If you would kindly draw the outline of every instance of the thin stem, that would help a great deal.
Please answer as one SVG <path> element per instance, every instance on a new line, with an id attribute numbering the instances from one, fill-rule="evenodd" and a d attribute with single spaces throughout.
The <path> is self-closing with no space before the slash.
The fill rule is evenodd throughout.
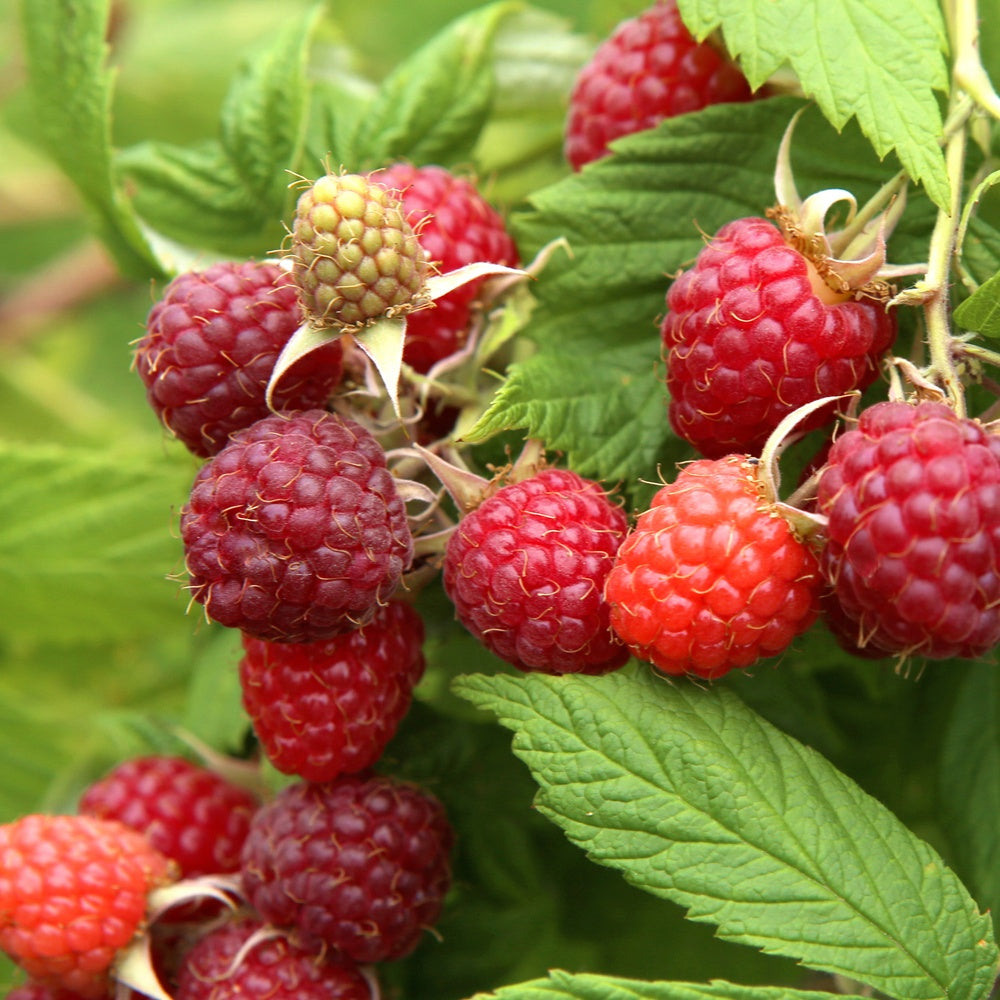
<path id="1" fill-rule="evenodd" d="M 928 269 L 924 283 L 925 293 L 924 309 L 927 327 L 927 341 L 930 359 L 930 368 L 928 375 L 937 379 L 958 414 L 965 417 L 965 401 L 961 383 L 952 358 L 952 341 L 949 324 L 949 306 L 948 283 L 960 217 L 963 173 L 967 139 L 966 129 L 959 128 L 954 131 L 948 141 L 945 152 L 947 172 L 951 186 L 951 203 L 948 211 L 939 210 L 929 249 Z"/>

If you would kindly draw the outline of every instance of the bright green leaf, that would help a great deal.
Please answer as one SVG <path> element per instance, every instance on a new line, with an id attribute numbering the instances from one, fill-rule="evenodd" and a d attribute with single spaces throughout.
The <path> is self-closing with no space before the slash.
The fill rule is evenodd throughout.
<path id="1" fill-rule="evenodd" d="M 265 47 L 249 56 L 240 74 L 235 78 L 223 106 L 220 139 L 186 147 L 164 142 L 143 142 L 118 153 L 115 166 L 135 185 L 135 204 L 143 219 L 157 233 L 186 246 L 196 246 L 235 256 L 261 256 L 277 248 L 283 236 L 282 219 L 294 196 L 288 192 L 293 170 L 298 166 L 305 132 L 306 110 L 305 64 L 309 39 L 319 13 L 315 9 L 292 21 Z"/>
<path id="2" fill-rule="evenodd" d="M 923 183 L 932 200 L 945 209 L 949 203 L 949 184 L 940 142 L 943 126 L 936 92 L 948 89 L 947 67 L 943 56 L 948 44 L 939 4 L 932 0 L 921 0 L 893 6 L 891 16 L 879 0 L 828 0 L 822 3 L 803 3 L 798 0 L 678 0 L 683 18 L 697 37 L 702 38 L 721 25 L 728 50 L 736 57 L 754 89 L 787 64 L 799 78 L 804 94 L 816 100 L 826 117 L 839 130 L 854 116 L 881 158 L 894 151 L 912 178 Z"/>
<path id="3" fill-rule="evenodd" d="M 74 183 L 99 220 L 100 233 L 122 269 L 138 276 L 161 273 L 160 267 L 146 243 L 128 200 L 114 182 L 110 121 L 113 75 L 106 65 L 107 48 L 105 38 L 111 0 L 21 0 L 28 78 L 27 91 L 31 109 L 29 126 L 34 137 Z"/>
<path id="4" fill-rule="evenodd" d="M 968 298 L 955 309 L 953 317 L 956 324 L 964 329 L 977 332 L 987 337 L 1000 337 L 1000 271 L 989 279 Z"/>
<path id="5" fill-rule="evenodd" d="M 670 683 L 643 667 L 600 677 L 464 677 L 456 681 L 456 691 L 515 731 L 513 749 L 528 765 L 540 787 L 536 805 L 597 862 L 619 870 L 632 884 L 684 906 L 693 920 L 717 924 L 719 937 L 794 958 L 809 967 L 854 978 L 899 1000 L 982 999 L 990 993 L 999 957 L 988 917 L 980 914 L 964 887 L 930 847 L 820 755 L 762 720 L 729 691 Z"/>
<path id="6" fill-rule="evenodd" d="M 192 665 L 191 681 L 187 689 L 187 702 L 185 711 L 180 721 L 181 728 L 215 749 L 225 753 L 235 753 L 241 749 L 249 726 L 249 720 L 242 704 L 238 665 L 242 656 L 241 635 L 237 629 L 216 628 L 210 642 L 199 653 Z"/>
<path id="7" fill-rule="evenodd" d="M 186 463 L 168 463 L 161 452 L 142 456 L 118 455 L 113 452 L 0 442 L 0 460 L 5 472 L 0 488 L 0 604 L 5 608 L 0 630 L 5 635 L 65 642 L 119 638 L 147 634 L 184 615 L 186 602 L 180 583 L 170 583 L 166 577 L 183 569 L 182 551 L 174 530 L 176 511 L 190 487 L 194 472 Z"/>
<path id="8" fill-rule="evenodd" d="M 590 974 L 573 974 L 556 969 L 547 978 L 504 987 L 492 993 L 479 995 L 473 1000 L 486 1000 L 494 997 L 498 1000 L 835 1000 L 857 1000 L 846 995 L 784 988 L 744 986 L 717 980 L 705 984 L 678 982 L 648 982 Z"/>
<path id="9" fill-rule="evenodd" d="M 1000 840 L 996 837 L 1000 826 L 1000 685 L 996 661 L 971 665 L 962 681 L 945 736 L 941 764 L 940 785 L 948 832 L 962 862 L 960 871 L 965 874 L 980 905 L 1000 915 Z"/>
<path id="10" fill-rule="evenodd" d="M 418 165 L 436 163 L 447 166 L 467 160 L 489 113 L 494 92 L 494 78 L 491 55 L 494 36 L 502 19 L 516 8 L 512 3 L 503 0 L 474 11 L 454 22 L 401 64 L 386 78 L 358 123 L 351 141 L 340 152 L 349 169 L 358 171 L 376 168 L 393 160 L 406 159 Z"/>

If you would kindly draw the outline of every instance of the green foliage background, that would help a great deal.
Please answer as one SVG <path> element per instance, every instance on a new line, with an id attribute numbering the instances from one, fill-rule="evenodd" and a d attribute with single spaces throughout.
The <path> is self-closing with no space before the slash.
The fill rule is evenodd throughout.
<path id="1" fill-rule="evenodd" d="M 629 0 L 492 5 L 453 35 L 440 31 L 479 6 L 450 0 L 314 4 L 293 0 L 149 0 L 118 5 L 111 57 L 23 87 L 27 56 L 56 58 L 69 37 L 61 26 L 8 1 L 0 8 L 0 145 L 0 823 L 35 810 L 72 811 L 80 789 L 114 762 L 137 752 L 182 750 L 181 730 L 226 753 L 243 753 L 247 734 L 234 673 L 239 643 L 186 608 L 175 519 L 197 464 L 161 431 L 130 368 L 130 345 L 168 271 L 224 254 L 261 256 L 279 243 L 291 198 L 286 170 L 317 174 L 325 161 L 361 170 L 393 155 L 474 168 L 510 216 L 525 259 L 555 238 L 568 237 L 574 255 L 556 252 L 538 285 L 525 354 L 470 437 L 488 450 L 494 433 L 538 434 L 580 472 L 614 482 L 640 507 L 659 469 L 686 457 L 664 423 L 656 328 L 668 274 L 692 259 L 707 232 L 738 214 L 757 214 L 770 202 L 773 153 L 799 98 L 707 110 L 623 142 L 614 158 L 571 178 L 560 155 L 567 84 L 601 35 L 646 4 Z M 424 782 L 444 800 L 460 832 L 454 892 L 439 934 L 385 974 L 411 1000 L 456 998 L 509 985 L 504 997 L 790 998 L 806 986 L 834 988 L 829 975 L 810 976 L 799 964 L 852 975 L 895 996 L 984 997 L 996 967 L 992 933 L 957 878 L 984 911 L 1000 904 L 1000 697 L 995 664 L 936 664 L 917 679 L 850 659 L 818 629 L 779 662 L 721 682 L 712 693 L 652 681 L 644 668 L 575 686 L 567 697 L 548 679 L 515 677 L 454 626 L 444 597 L 433 587 L 423 595 L 430 668 L 414 709 L 385 758 L 386 769 Z M 794 159 L 801 189 L 838 185 L 868 196 L 901 161 L 923 180 L 891 245 L 896 259 L 920 259 L 947 181 L 933 145 L 945 75 L 934 4 L 899 2 L 899 14 L 842 59 L 889 70 L 857 94 L 826 85 L 814 52 L 790 55 L 795 18 L 774 28 L 775 59 L 790 58 L 819 96 L 797 131 Z M 986 293 L 965 307 L 969 329 L 994 331 L 998 291 L 986 281 L 1000 266 L 1000 198 L 988 190 L 966 243 L 967 265 Z M 685 16 L 707 30 L 721 23 L 734 49 L 756 57 L 761 80 L 772 68 L 744 15 L 767 5 L 686 1 Z M 759 794 L 732 817 L 698 792 L 729 788 L 738 766 Z M 1000 80 L 1000 27 L 984 21 L 983 52 Z M 773 800 L 808 814 L 825 801 L 831 823 L 800 827 Z M 640 808 L 645 797 L 672 813 L 669 835 Z M 589 768 L 561 787 L 559 774 L 586 751 Z M 853 864 L 874 869 L 862 890 L 843 874 Z M 74 30 L 101 39 L 103 19 L 77 19 Z M 652 861 L 664 836 L 684 849 Z M 889 103 L 899 114 L 872 121 L 872 109 Z M 798 854 L 778 857 L 795 838 L 809 839 Z M 722 857 L 720 825 L 736 840 Z M 860 5 L 824 4 L 825 17 Z M 68 129 L 82 130 L 87 142 L 66 143 Z M 746 984 L 680 985 L 721 978 Z M 559 768 L 544 764 L 559 743 Z M 0 965 L 0 988 L 14 975 Z"/>

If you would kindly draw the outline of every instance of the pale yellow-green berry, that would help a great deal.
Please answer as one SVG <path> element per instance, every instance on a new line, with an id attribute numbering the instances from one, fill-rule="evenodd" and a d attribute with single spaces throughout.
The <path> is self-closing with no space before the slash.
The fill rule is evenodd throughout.
<path id="1" fill-rule="evenodd" d="M 424 282 L 429 270 L 428 261 L 397 197 L 391 191 L 359 174 L 323 175 L 299 197 L 292 235 L 292 276 L 299 289 L 303 307 L 311 323 L 317 327 L 356 329 L 380 317 L 402 315 L 421 303 Z"/>

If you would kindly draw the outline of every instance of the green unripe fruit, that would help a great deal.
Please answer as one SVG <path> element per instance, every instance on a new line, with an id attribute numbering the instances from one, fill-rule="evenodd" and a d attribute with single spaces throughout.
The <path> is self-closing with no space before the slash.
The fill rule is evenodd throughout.
<path id="1" fill-rule="evenodd" d="M 401 202 L 387 189 L 359 174 L 322 176 L 299 197 L 292 236 L 292 275 L 306 313 L 313 326 L 357 328 L 380 317 L 402 315 L 421 304 L 424 282 L 429 270 L 428 259 L 407 219 Z"/>

